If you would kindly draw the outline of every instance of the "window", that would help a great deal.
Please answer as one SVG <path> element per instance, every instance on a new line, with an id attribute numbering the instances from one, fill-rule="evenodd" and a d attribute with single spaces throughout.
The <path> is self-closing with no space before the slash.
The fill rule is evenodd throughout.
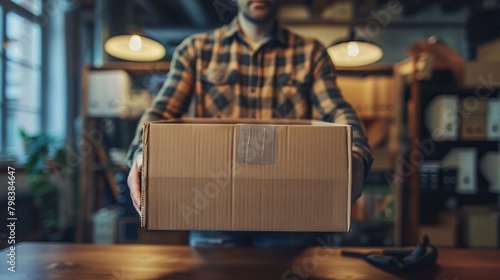
<path id="1" fill-rule="evenodd" d="M 11 1 L 21 6 L 26 9 L 32 13 L 36 15 L 40 15 L 41 11 L 41 1 L 39 0 L 13 0 Z"/>
<path id="2" fill-rule="evenodd" d="M 41 0 L 12 0 L 11 3 L 3 3 L 7 1 L 0 1 L 0 4 L 7 4 L 2 7 L 1 17 L 4 24 L 1 29 L 3 47 L 0 60 L 0 76 L 4 82 L 0 87 L 0 121 L 1 125 L 0 150 L 1 155 L 20 159 L 24 151 L 20 134 L 21 128 L 29 134 L 37 134 L 42 132 L 42 86 L 41 82 L 42 52 L 42 34 L 41 27 L 35 15 L 40 13 Z"/>

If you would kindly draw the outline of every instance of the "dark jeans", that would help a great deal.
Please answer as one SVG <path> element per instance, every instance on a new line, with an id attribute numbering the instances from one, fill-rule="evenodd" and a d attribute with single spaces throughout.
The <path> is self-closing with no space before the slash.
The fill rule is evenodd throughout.
<path id="1" fill-rule="evenodd" d="M 252 232 L 230 231 L 191 231 L 189 241 L 191 247 L 246 247 L 271 248 L 303 248 L 314 245 L 315 238 L 317 237 L 317 233 L 305 232 Z"/>

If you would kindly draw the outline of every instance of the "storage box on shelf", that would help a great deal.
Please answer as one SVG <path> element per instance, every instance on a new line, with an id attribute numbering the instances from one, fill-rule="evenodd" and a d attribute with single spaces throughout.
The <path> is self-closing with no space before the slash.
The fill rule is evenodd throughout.
<path id="1" fill-rule="evenodd" d="M 462 236 L 461 236 L 464 246 L 474 248 L 500 248 L 500 207 L 482 206 L 469 206 L 462 209 L 462 223 L 461 230 Z"/>

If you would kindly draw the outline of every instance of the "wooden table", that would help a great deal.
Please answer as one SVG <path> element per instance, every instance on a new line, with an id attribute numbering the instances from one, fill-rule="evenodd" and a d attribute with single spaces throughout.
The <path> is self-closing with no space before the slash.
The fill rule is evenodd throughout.
<path id="1" fill-rule="evenodd" d="M 434 268 L 411 275 L 393 275 L 382 271 L 360 260 L 342 257 L 338 248 L 310 248 L 306 250 L 272 250 L 245 248 L 225 248 L 197 249 L 181 246 L 127 245 L 58 244 L 43 243 L 21 243 L 16 248 L 16 273 L 7 272 L 6 258 L 7 250 L 1 252 L 2 259 L 0 279 L 62 279 L 66 280 L 87 279 L 95 280 L 104 279 L 129 280 L 136 279 L 173 279 L 177 280 L 190 279 L 250 279 L 254 280 L 267 279 L 319 280 L 330 279 L 439 279 L 443 280 L 484 279 L 500 279 L 500 250 L 468 250 L 440 249 L 438 263 Z"/>

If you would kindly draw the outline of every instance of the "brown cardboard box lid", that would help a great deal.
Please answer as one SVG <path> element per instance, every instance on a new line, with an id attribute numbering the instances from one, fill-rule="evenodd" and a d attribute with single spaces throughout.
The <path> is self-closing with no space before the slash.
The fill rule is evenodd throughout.
<path id="1" fill-rule="evenodd" d="M 480 61 L 500 61 L 500 39 L 498 39 L 481 45 L 477 47 L 477 59 Z"/>
<path id="2" fill-rule="evenodd" d="M 471 61 L 465 63 L 464 76 L 464 86 L 467 87 L 472 88 L 476 90 L 476 95 L 484 97 L 494 94 L 494 87 L 499 87 L 500 75 L 500 61 Z"/>
<path id="3" fill-rule="evenodd" d="M 348 231 L 350 227 L 351 193 L 351 126 L 305 120 L 208 119 L 184 119 L 172 121 L 152 122 L 144 124 L 143 154 L 141 224 L 145 229 L 168 230 L 238 230 L 261 231 Z"/>

